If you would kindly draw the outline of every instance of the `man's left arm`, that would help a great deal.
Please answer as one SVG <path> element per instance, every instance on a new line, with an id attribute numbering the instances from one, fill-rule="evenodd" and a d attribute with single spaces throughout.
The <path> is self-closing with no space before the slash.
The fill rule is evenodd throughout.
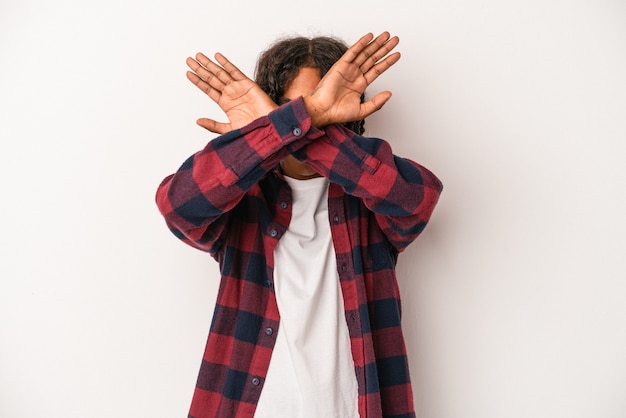
<path id="1" fill-rule="evenodd" d="M 295 157 L 308 164 L 332 182 L 341 185 L 345 192 L 361 199 L 367 208 L 374 213 L 379 225 L 388 238 L 389 242 L 399 251 L 404 250 L 423 230 L 430 218 L 442 190 L 442 183 L 431 171 L 411 160 L 394 155 L 389 144 L 381 139 L 360 136 L 340 125 L 330 125 L 325 128 L 327 134 L 296 153 Z"/>

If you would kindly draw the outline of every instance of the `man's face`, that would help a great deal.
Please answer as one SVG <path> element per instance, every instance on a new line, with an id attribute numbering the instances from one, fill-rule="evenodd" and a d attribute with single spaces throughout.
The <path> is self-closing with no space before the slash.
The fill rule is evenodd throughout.
<path id="1" fill-rule="evenodd" d="M 296 76 L 290 83 L 285 91 L 284 96 L 285 101 L 289 101 L 309 94 L 315 89 L 321 79 L 319 70 L 315 68 L 303 67 L 298 72 Z M 281 164 L 284 174 L 293 178 L 303 180 L 321 176 L 312 167 L 299 161 L 290 155 L 283 160 Z"/>

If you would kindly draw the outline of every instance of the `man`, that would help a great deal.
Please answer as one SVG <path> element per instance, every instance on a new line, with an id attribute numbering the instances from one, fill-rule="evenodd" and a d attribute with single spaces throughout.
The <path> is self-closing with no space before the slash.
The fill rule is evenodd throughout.
<path id="1" fill-rule="evenodd" d="M 386 32 L 375 38 L 369 33 L 348 49 L 340 42 L 329 38 L 294 38 L 279 42 L 262 55 L 257 67 L 257 85 L 222 55 L 215 54 L 216 63 L 202 54 L 188 60 L 188 79 L 215 101 L 229 118 L 225 124 L 203 117 L 197 124 L 220 135 L 186 161 L 176 173 L 167 177 L 157 191 L 157 203 L 171 231 L 186 243 L 211 254 L 218 261 L 222 277 L 212 324 L 190 411 L 189 417 L 415 417 L 404 342 L 400 326 L 400 299 L 395 274 L 396 257 L 425 227 L 443 186 L 431 172 L 412 161 L 395 156 L 385 140 L 361 137 L 362 119 L 380 109 L 392 94 L 386 90 L 363 102 L 364 89 L 401 57 L 394 49 L 400 41 Z"/>

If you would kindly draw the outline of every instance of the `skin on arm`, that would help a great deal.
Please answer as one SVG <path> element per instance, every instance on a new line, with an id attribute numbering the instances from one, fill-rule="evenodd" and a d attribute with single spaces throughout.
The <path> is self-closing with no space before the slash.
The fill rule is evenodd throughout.
<path id="1" fill-rule="evenodd" d="M 252 80 L 247 77 L 234 65 L 221 54 L 214 54 L 217 64 L 201 53 L 197 53 L 195 59 L 189 57 L 186 62 L 191 70 L 187 72 L 187 78 L 217 104 L 227 115 L 229 122 L 223 123 L 207 118 L 201 118 L 196 122 L 204 128 L 214 133 L 223 134 L 229 131 L 243 127 L 254 120 L 266 115 L 278 107 L 264 91 Z"/>
<path id="2" fill-rule="evenodd" d="M 349 48 L 320 81 L 319 69 L 301 68 L 297 75 L 285 89 L 285 98 L 291 100 L 303 96 L 305 106 L 310 115 L 313 126 L 320 127 L 332 124 L 361 120 L 380 109 L 391 98 L 391 92 L 387 91 L 378 94 L 368 101 L 361 103 L 361 97 L 366 88 L 381 74 L 397 62 L 400 57 L 400 52 L 390 53 L 399 43 L 398 37 L 390 37 L 389 32 L 384 32 L 374 39 L 371 33 L 365 35 Z M 223 123 L 207 118 L 198 119 L 197 123 L 209 131 L 220 134 L 242 127 L 274 110 L 277 106 L 261 88 L 221 54 L 215 54 L 216 63 L 200 52 L 194 58 L 187 58 L 187 64 L 191 70 L 187 72 L 187 78 L 214 101 L 227 115 L 229 122 Z M 306 179 L 321 176 L 311 167 L 289 155 L 281 163 L 283 171 L 286 175 L 298 179 Z"/>
<path id="3" fill-rule="evenodd" d="M 374 39 L 371 33 L 364 36 L 347 50 L 322 79 L 310 95 L 304 96 L 305 105 L 310 113 L 314 126 L 318 127 L 363 119 L 381 108 L 391 96 L 391 92 L 387 91 L 379 93 L 364 103 L 360 103 L 360 98 L 365 89 L 381 74 L 397 62 L 400 57 L 400 52 L 390 53 L 399 43 L 398 36 L 390 37 L 389 32 L 384 32 Z M 195 58 L 187 58 L 187 64 L 191 71 L 186 72 L 188 79 L 213 100 L 227 115 L 229 123 L 222 123 L 206 118 L 199 119 L 198 124 L 212 132 L 222 134 L 230 130 L 239 128 L 272 111 L 278 106 L 261 89 L 257 84 L 246 76 L 222 54 L 215 54 L 215 62 L 199 52 Z"/>
<path id="4" fill-rule="evenodd" d="M 400 58 L 399 52 L 388 55 L 399 43 L 399 38 L 395 36 L 391 38 L 389 32 L 384 32 L 373 40 L 373 34 L 365 35 L 351 47 L 345 53 L 331 68 L 311 94 L 303 98 L 312 120 L 313 125 L 317 127 L 354 121 L 363 119 L 380 109 L 391 97 L 391 92 L 387 91 L 381 92 L 362 104 L 360 98 L 366 88 L 380 75 L 397 62 Z"/>

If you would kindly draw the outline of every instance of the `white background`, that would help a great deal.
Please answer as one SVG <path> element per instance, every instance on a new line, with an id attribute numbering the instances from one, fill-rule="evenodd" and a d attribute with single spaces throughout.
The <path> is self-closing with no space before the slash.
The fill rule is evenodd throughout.
<path id="1" fill-rule="evenodd" d="M 218 280 L 217 264 L 207 255 L 184 246 L 168 232 L 152 200 L 159 181 L 213 137 L 193 123 L 201 116 L 222 118 L 218 108 L 185 80 L 185 58 L 200 50 L 212 55 L 218 49 L 251 75 L 258 52 L 279 36 L 333 34 L 353 43 L 362 33 L 388 30 L 400 36 L 403 58 L 369 91 L 392 90 L 394 98 L 368 122 L 368 135 L 386 138 L 397 152 L 432 168 L 446 186 L 429 228 L 401 257 L 398 268 L 403 295 L 404 321 L 419 418 L 623 418 L 626 414 L 626 5 L 622 0 L 524 0 L 352 1 L 320 0 L 308 3 L 280 0 L 245 2 L 110 0 L 106 2 L 0 0 L 0 278 L 0 416 L 10 418 L 186 417 L 209 326 Z"/>

